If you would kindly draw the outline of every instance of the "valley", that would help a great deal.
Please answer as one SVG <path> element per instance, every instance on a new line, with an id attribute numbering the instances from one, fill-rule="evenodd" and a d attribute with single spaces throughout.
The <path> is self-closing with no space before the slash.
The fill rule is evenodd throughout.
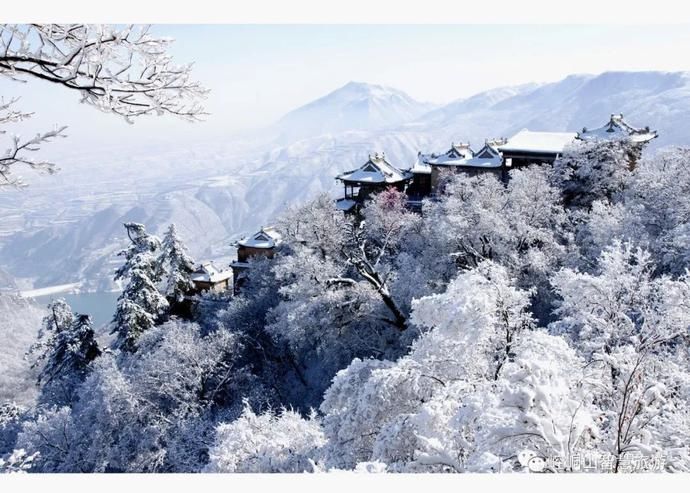
<path id="1" fill-rule="evenodd" d="M 0 267 L 13 276 L 21 290 L 77 282 L 87 291 L 109 291 L 117 288 L 111 276 L 119 260 L 116 254 L 126 242 L 122 222 L 140 221 L 158 235 L 173 221 L 197 261 L 212 259 L 227 264 L 233 257 L 232 241 L 272 221 L 290 204 L 303 202 L 322 192 L 340 193 L 333 177 L 342 171 L 358 167 L 371 151 L 384 151 L 391 162 L 403 169 L 412 165 L 418 152 L 444 152 L 452 142 L 467 141 L 479 146 L 486 138 L 508 136 L 526 127 L 532 130 L 575 131 L 602 125 L 611 113 L 622 112 L 630 122 L 653 126 L 660 134 L 649 149 L 675 144 L 690 144 L 684 117 L 690 110 L 690 75 L 686 73 L 646 72 L 609 72 L 598 75 L 573 75 L 559 82 L 494 89 L 438 107 L 413 100 L 399 90 L 353 82 L 288 114 L 252 138 L 185 142 L 103 153 L 95 152 L 56 156 L 63 171 L 54 176 L 36 176 L 28 189 L 0 194 Z"/>

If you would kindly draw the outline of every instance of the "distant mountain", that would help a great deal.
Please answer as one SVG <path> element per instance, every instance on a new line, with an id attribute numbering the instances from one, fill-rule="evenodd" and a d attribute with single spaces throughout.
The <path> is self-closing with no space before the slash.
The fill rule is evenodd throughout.
<path id="1" fill-rule="evenodd" d="M 476 142 L 492 137 L 509 136 L 524 128 L 537 131 L 578 131 L 585 127 L 595 127 L 604 124 L 612 113 L 623 113 L 627 121 L 636 126 L 648 126 L 659 131 L 659 138 L 653 142 L 653 147 L 674 144 L 690 144 L 690 126 L 687 119 L 690 114 L 690 72 L 606 72 L 599 75 L 573 75 L 557 82 L 535 86 L 522 86 L 489 91 L 446 105 L 424 115 L 413 122 L 416 129 L 433 135 L 437 143 L 464 140 Z"/>
<path id="2" fill-rule="evenodd" d="M 434 121 L 440 124 L 444 123 L 460 114 L 478 111 L 482 111 L 495 106 L 502 101 L 533 91 L 541 85 L 535 83 L 522 84 L 524 85 L 503 87 L 489 90 L 482 92 L 467 98 L 462 98 L 445 105 L 439 107 L 422 116 L 423 120 L 429 122 Z"/>
<path id="3" fill-rule="evenodd" d="M 113 281 L 114 273 L 121 260 L 117 253 L 129 244 L 122 223 L 133 221 L 145 224 L 149 232 L 162 236 L 170 223 L 176 223 L 178 231 L 195 256 L 205 258 L 213 252 L 214 247 L 227 247 L 225 240 L 231 235 L 220 219 L 223 210 L 230 210 L 230 203 L 216 204 L 216 211 L 195 196 L 198 189 L 165 191 L 144 202 L 127 205 L 110 206 L 75 222 L 54 224 L 36 231 L 20 232 L 10 237 L 0 250 L 3 259 L 12 258 L 12 271 L 19 277 L 33 278 L 37 287 L 56 285 L 74 282 L 83 282 L 81 288 L 85 290 L 106 291 L 117 287 Z"/>
<path id="4" fill-rule="evenodd" d="M 293 141 L 302 138 L 326 134 L 332 134 L 350 130 L 369 131 L 399 125 L 414 119 L 433 109 L 435 105 L 417 101 L 402 91 L 384 86 L 355 82 L 350 82 L 342 87 L 316 100 L 290 112 L 280 119 L 276 125 L 281 141 Z"/>
<path id="5" fill-rule="evenodd" d="M 117 251 L 126 241 L 121 223 L 128 220 L 144 222 L 149 230 L 159 234 L 173 221 L 197 259 L 227 259 L 234 254 L 230 241 L 274 220 L 290 204 L 302 202 L 324 191 L 337 195 L 342 191 L 334 176 L 363 163 L 370 151 L 384 151 L 391 163 L 404 168 L 412 164 L 418 151 L 435 152 L 445 151 L 452 141 L 469 140 L 478 147 L 486 137 L 509 136 L 524 128 L 534 130 L 575 131 L 605 124 L 611 113 L 622 113 L 633 126 L 649 126 L 660 133 L 650 147 L 690 144 L 690 73 L 642 72 L 609 72 L 598 75 L 574 75 L 557 82 L 494 89 L 435 108 L 416 102 L 397 90 L 354 82 L 286 115 L 281 121 L 285 141 L 275 141 L 267 137 L 252 147 L 238 147 L 224 142 L 200 144 L 186 143 L 179 148 L 157 149 L 120 159 L 108 156 L 110 176 L 82 172 L 75 176 L 62 175 L 66 183 L 31 189 L 4 202 L 9 222 L 0 226 L 0 267 L 22 282 L 33 279 L 36 287 L 87 280 L 86 288 L 104 289 L 110 286 Z M 60 181 L 61 175 L 48 178 Z"/>

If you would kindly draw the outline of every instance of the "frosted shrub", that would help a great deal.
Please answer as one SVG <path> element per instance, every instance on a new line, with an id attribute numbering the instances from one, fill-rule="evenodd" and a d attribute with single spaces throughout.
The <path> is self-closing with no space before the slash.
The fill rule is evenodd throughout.
<path id="1" fill-rule="evenodd" d="M 305 419 L 294 411 L 284 410 L 277 413 L 270 411 L 257 415 L 247 406 L 241 416 L 234 422 L 222 424 L 217 427 L 215 443 L 209 452 L 210 458 L 207 472 L 236 473 L 246 472 L 251 473 L 284 472 L 295 473 L 312 471 L 312 460 L 318 449 L 326 442 L 315 415 Z"/>

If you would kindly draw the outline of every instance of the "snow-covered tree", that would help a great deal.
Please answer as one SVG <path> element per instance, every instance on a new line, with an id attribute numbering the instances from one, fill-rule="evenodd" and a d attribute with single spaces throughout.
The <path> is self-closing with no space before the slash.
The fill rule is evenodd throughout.
<path id="1" fill-rule="evenodd" d="M 547 276 L 555 266 L 560 265 L 567 256 L 570 239 L 566 227 L 566 214 L 561 203 L 559 190 L 549 183 L 548 170 L 536 165 L 525 169 L 510 171 L 510 180 L 507 186 L 491 174 L 472 176 L 459 174 L 451 178 L 446 186 L 446 194 L 439 201 L 427 203 L 424 214 L 431 226 L 425 238 L 432 253 L 453 257 L 457 267 L 463 269 L 474 267 L 484 260 L 492 260 L 507 268 L 511 276 L 516 278 L 519 286 L 537 289 L 538 296 L 534 296 L 535 313 L 540 320 L 548 319 L 550 309 L 550 296 Z"/>
<path id="2" fill-rule="evenodd" d="M 270 410 L 257 416 L 250 407 L 246 406 L 241 416 L 233 422 L 220 424 L 217 428 L 215 443 L 209 452 L 210 460 L 205 471 L 216 473 L 272 473 L 277 472 L 292 473 L 313 472 L 313 462 L 318 450 L 325 442 L 324 435 L 314 414 L 305 420 L 296 412 L 284 409 L 277 414 Z"/>
<path id="3" fill-rule="evenodd" d="M 138 337 L 157 323 L 169 306 L 167 300 L 158 290 L 157 286 L 161 279 L 160 265 L 157 261 L 157 254 L 161 245 L 160 240 L 154 235 L 149 235 L 142 224 L 135 223 L 124 223 L 131 245 L 119 254 L 125 258 L 123 265 L 118 268 L 115 275 L 115 280 L 126 280 L 127 283 L 118 299 L 116 310 L 112 322 L 112 332 L 117 334 L 115 346 L 126 351 L 135 351 Z"/>
<path id="4" fill-rule="evenodd" d="M 5 473 L 26 473 L 32 468 L 33 462 L 39 454 L 38 452 L 29 455 L 23 448 L 15 450 L 5 458 L 0 457 L 0 474 Z"/>
<path id="5" fill-rule="evenodd" d="M 88 373 L 90 365 L 101 353 L 89 315 L 77 314 L 69 326 L 55 330 L 44 347 L 44 352 L 38 357 L 42 367 L 38 377 L 38 382 L 42 389 L 41 401 L 53 405 L 62 405 L 71 403 L 76 386 L 81 383 Z M 46 326 L 51 326 L 51 316 L 47 316 Z M 56 327 L 60 326 L 56 322 Z"/>
<path id="6" fill-rule="evenodd" d="M 384 457 L 389 464 L 394 455 L 398 461 L 409 462 L 414 453 L 417 439 L 408 427 L 404 427 L 407 418 L 414 414 L 424 402 L 428 401 L 434 394 L 434 386 L 442 387 L 446 383 L 436 380 L 434 375 L 422 376 L 425 370 L 413 360 L 404 358 L 396 363 L 371 359 L 364 360 L 356 359 L 346 368 L 338 372 L 325 394 L 320 409 L 324 415 L 323 427 L 327 442 L 323 450 L 324 464 L 331 468 L 353 469 L 359 462 L 367 462 Z M 385 453 L 375 455 L 374 450 L 382 448 Z M 393 448 L 390 444 L 394 439 L 396 443 Z M 380 445 L 385 439 L 387 446 Z M 408 436 L 406 441 L 402 433 Z M 396 449 L 391 453 L 390 448 Z"/>
<path id="7" fill-rule="evenodd" d="M 307 246 L 318 251 L 321 258 L 332 257 L 340 248 L 344 239 L 345 231 L 344 227 L 345 219 L 342 213 L 333 207 L 333 198 L 327 194 L 321 194 L 313 200 L 298 206 L 292 205 L 281 217 L 278 223 L 285 240 L 290 244 Z"/>
<path id="8" fill-rule="evenodd" d="M 69 406 L 47 408 L 34 419 L 24 422 L 22 429 L 17 438 L 17 450 L 25 450 L 33 455 L 37 453 L 32 464 L 32 470 L 36 472 L 66 472 L 71 471 L 85 472 L 82 468 L 78 467 L 71 461 L 70 456 L 77 448 L 77 444 L 73 443 L 71 439 L 73 432 L 71 421 L 72 412 Z"/>
<path id="9" fill-rule="evenodd" d="M 666 276 L 653 276 L 654 263 L 648 251 L 630 243 L 615 242 L 601 254 L 598 263 L 600 273 L 592 274 L 563 269 L 553 277 L 554 288 L 562 299 L 557 310 L 562 320 L 553 324 L 553 328 L 571 336 L 587 356 L 609 351 L 614 348 L 629 345 L 641 351 L 655 350 L 687 334 L 690 323 L 690 284 L 686 276 L 676 279 Z"/>
<path id="10" fill-rule="evenodd" d="M 0 400 L 0 408 L 4 402 L 15 402 L 20 405 L 32 405 L 36 397 L 36 381 L 38 374 L 38 369 L 26 355 L 36 343 L 37 335 L 45 313 L 45 309 L 30 299 L 11 294 L 0 293 L 0 339 L 2 343 L 0 347 Z"/>
<path id="11" fill-rule="evenodd" d="M 323 424 L 328 443 L 324 446 L 324 460 L 327 467 L 352 468 L 363 462 L 380 461 L 397 471 L 464 471 L 466 458 L 481 446 L 469 441 L 475 432 L 454 426 L 453 419 L 463 402 L 480 389 L 494 393 L 507 372 L 506 368 L 515 361 L 516 345 L 523 334 L 529 334 L 532 321 L 527 312 L 529 293 L 515 288 L 504 269 L 486 261 L 477 270 L 461 274 L 451 283 L 446 293 L 425 297 L 413 303 L 412 321 L 418 325 L 432 328 L 415 342 L 410 353 L 396 361 L 357 360 L 336 375 L 322 402 Z"/>
<path id="12" fill-rule="evenodd" d="M 645 241 L 645 246 L 652 254 L 659 270 L 681 276 L 690 266 L 690 205 L 686 199 L 690 191 L 690 178 L 685 170 L 690 162 L 690 148 L 669 148 L 643 158 L 635 169 L 630 183 L 625 195 L 626 216 L 622 222 L 626 227 L 625 231 L 627 240 Z"/>
<path id="13" fill-rule="evenodd" d="M 169 302 L 181 302 L 186 294 L 193 288 L 193 284 L 191 280 L 191 274 L 194 270 L 195 266 L 195 262 L 188 254 L 187 248 L 178 236 L 175 224 L 171 224 L 165 234 L 162 242 L 162 246 L 158 261 L 164 273 L 165 291 L 165 295 Z"/>
<path id="14" fill-rule="evenodd" d="M 617 199 L 625 189 L 635 166 L 639 154 L 637 145 L 626 140 L 610 140 L 606 141 L 577 142 L 569 145 L 553 165 L 553 181 L 562 191 L 565 204 L 569 206 L 589 208 L 594 200 L 610 199 Z"/>
<path id="15" fill-rule="evenodd" d="M 526 452 L 538 458 L 544 468 L 532 467 L 531 472 L 568 472 L 574 456 L 582 455 L 594 444 L 598 433 L 597 413 L 592 404 L 592 382 L 588 379 L 584 361 L 562 337 L 552 336 L 541 330 L 522 333 L 513 347 L 513 358 L 505 363 L 495 383 L 482 385 L 464 399 L 450 422 L 455 436 L 456 449 L 464 459 L 464 466 L 467 471 L 488 472 L 531 470 L 528 464 L 522 464 L 520 455 Z M 434 454 L 433 448 L 427 453 Z"/>
<path id="16" fill-rule="evenodd" d="M 48 143 L 57 138 L 65 137 L 66 126 L 55 126 L 53 129 L 37 134 L 31 138 L 22 140 L 18 135 L 10 135 L 10 147 L 0 154 L 0 186 L 9 186 L 21 187 L 27 184 L 14 172 L 18 165 L 24 165 L 40 172 L 53 173 L 57 170 L 55 164 L 50 161 L 32 158 L 29 153 L 38 151 L 42 144 Z M 5 128 L 13 124 L 30 118 L 33 114 L 14 109 L 18 98 L 8 100 L 0 99 L 0 137 L 8 133 Z M 3 74 L 2 65 L 0 61 L 0 74 Z"/>
<path id="17" fill-rule="evenodd" d="M 42 323 L 38 333 L 38 337 L 35 343 L 29 348 L 29 353 L 37 355 L 37 359 L 33 366 L 39 366 L 37 365 L 47 358 L 55 345 L 57 337 L 60 332 L 68 330 L 74 322 L 75 316 L 71 308 L 63 298 L 58 298 L 47 305 L 48 314 L 43 317 Z"/>
<path id="18" fill-rule="evenodd" d="M 90 373 L 78 390 L 78 395 L 71 407 L 41 409 L 35 419 L 27 419 L 17 439 L 16 448 L 41 452 L 35 469 L 44 472 L 167 472 L 178 471 L 197 472 L 205 465 L 218 421 L 231 421 L 241 415 L 243 396 L 253 405 L 263 406 L 267 391 L 240 365 L 242 353 L 236 335 L 221 330 L 203 336 L 198 325 L 175 319 L 145 332 L 138 341 L 139 349 L 136 353 L 125 353 L 118 358 L 106 353 L 94 362 Z"/>
<path id="19" fill-rule="evenodd" d="M 18 432 L 20 431 L 22 422 L 27 412 L 30 412 L 30 410 L 13 402 L 7 402 L 0 405 L 0 457 L 11 454 L 15 447 L 16 439 Z"/>
<path id="20" fill-rule="evenodd" d="M 171 114 L 191 120 L 197 119 L 204 113 L 199 101 L 207 91 L 191 78 L 191 65 L 179 66 L 174 64 L 168 52 L 171 40 L 152 35 L 148 27 L 74 24 L 1 24 L 0 29 L 0 75 L 20 82 L 32 78 L 47 81 L 80 94 L 82 101 L 104 112 L 120 115 L 130 122 L 138 116 L 152 114 Z M 52 162 L 32 158 L 29 153 L 38 149 L 44 143 L 64 135 L 65 127 L 57 127 L 27 140 L 12 135 L 8 151 L 0 155 L 0 185 L 22 185 L 23 181 L 14 172 L 16 166 L 22 164 L 41 171 L 54 172 L 56 168 Z M 13 109 L 16 99 L 0 102 L 0 127 L 28 118 L 32 114 Z"/>
<path id="21" fill-rule="evenodd" d="M 271 261 L 273 281 L 278 287 L 278 303 L 270 309 L 265 329 L 278 344 L 285 348 L 279 352 L 292 369 L 290 379 L 295 378 L 297 383 L 285 389 L 285 394 L 296 397 L 285 402 L 303 411 L 317 405 L 332 376 L 356 357 L 399 357 L 415 335 L 407 329 L 407 312 L 391 285 L 396 277 L 395 257 L 402 249 L 405 232 L 416 227 L 421 218 L 405 209 L 404 196 L 396 191 L 387 191 L 375 197 L 362 211 L 361 218 L 346 218 L 333 207 L 332 200 L 322 197 L 290 212 L 282 221 L 285 238 L 283 252 Z"/>
<path id="22" fill-rule="evenodd" d="M 345 224 L 346 236 L 341 252 L 347 263 L 353 267 L 358 275 L 371 286 L 378 295 L 390 314 L 385 320 L 399 330 L 405 330 L 407 326 L 407 317 L 391 290 L 389 278 L 395 278 L 390 263 L 390 257 L 394 256 L 404 236 L 405 231 L 417 221 L 418 217 L 406 209 L 405 204 L 406 198 L 404 194 L 394 189 L 389 189 L 376 195 L 366 206 L 363 212 L 363 221 L 352 220 Z M 332 279 L 334 283 L 351 282 L 346 278 Z"/>
<path id="23" fill-rule="evenodd" d="M 581 351 L 598 383 L 595 402 L 601 410 L 602 447 L 615 458 L 614 470 L 618 471 L 627 455 L 637 453 L 648 455 L 663 451 L 669 436 L 682 435 L 687 428 L 688 395 L 685 386 L 690 370 L 684 348 L 690 326 L 690 282 L 687 275 L 674 279 L 665 275 L 654 276 L 654 264 L 649 252 L 628 243 L 615 242 L 600 256 L 598 274 L 589 274 L 566 269 L 554 275 L 553 284 L 562 300 L 558 309 L 560 320 L 551 325 L 552 330 L 567 334 Z M 690 468 L 690 463 L 682 460 L 674 462 L 676 468 Z M 683 455 L 687 456 L 688 446 L 685 442 Z M 665 430 L 657 434 L 654 430 Z"/>
<path id="24" fill-rule="evenodd" d="M 63 298 L 58 298 L 47 305 L 48 313 L 43 319 L 43 323 L 38 333 L 38 341 L 32 348 L 32 353 L 45 346 L 52 346 L 54 341 L 58 334 L 70 328 L 75 320 L 75 315 L 70 307 Z M 38 359 L 43 359 L 40 355 Z"/>
<path id="25" fill-rule="evenodd" d="M 39 368 L 37 382 L 41 389 L 40 402 L 52 405 L 65 405 L 72 401 L 75 388 L 85 377 L 91 362 L 100 355 L 101 351 L 95 337 L 95 333 L 88 315 L 74 314 L 70 306 L 62 299 L 58 299 L 48 304 L 48 314 L 44 317 L 42 326 L 38 334 L 38 341 L 30 348 L 30 353 L 37 356 L 33 365 Z"/>
<path id="26" fill-rule="evenodd" d="M 390 268 L 390 260 L 400 243 L 404 231 L 418 217 L 406 210 L 404 195 L 395 190 L 388 190 L 374 197 L 363 212 L 363 219 L 353 218 L 345 220 L 334 210 L 331 202 L 322 197 L 304 207 L 291 211 L 282 222 L 294 249 L 302 251 L 305 258 L 311 254 L 318 255 L 323 263 L 331 263 L 335 269 L 328 269 L 333 275 L 325 281 L 334 290 L 351 287 L 355 289 L 360 282 L 368 285 L 372 294 L 379 298 L 389 315 L 380 319 L 399 330 L 406 329 L 406 316 L 390 289 L 390 278 L 395 277 Z M 336 270 L 342 274 L 335 275 Z"/>
<path id="27" fill-rule="evenodd" d="M 201 335 L 198 325 L 173 319 L 141 336 L 140 343 L 143 353 L 130 356 L 123 364 L 128 374 L 132 375 L 138 386 L 138 392 L 146 396 L 147 402 L 171 413 L 186 414 L 193 411 L 227 399 L 227 385 L 242 378 L 242 370 L 237 366 L 235 359 L 240 353 L 241 347 L 235 335 L 227 331 L 217 330 L 205 336 Z M 184 371 L 184 378 L 179 374 Z"/>

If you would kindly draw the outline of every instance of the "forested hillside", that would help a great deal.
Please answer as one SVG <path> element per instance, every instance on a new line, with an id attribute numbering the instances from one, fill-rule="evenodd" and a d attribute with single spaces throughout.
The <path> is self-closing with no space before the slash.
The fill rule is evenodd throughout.
<path id="1" fill-rule="evenodd" d="M 507 185 L 490 175 L 447 175 L 443 194 L 424 201 L 422 214 L 410 212 L 401 193 L 391 190 L 376 195 L 358 215 L 344 216 L 326 194 L 287 210 L 277 222 L 284 239 L 274 259 L 253 259 L 248 280 L 237 295 L 204 295 L 187 316 L 174 313 L 177 290 L 189 275 L 188 256 L 173 227 L 162 241 L 138 224 L 126 224 L 129 241 L 118 276 L 125 285 L 112 322 L 113 342 L 104 348 L 95 338 L 88 318 L 75 313 L 63 302 L 53 304 L 32 357 L 37 363 L 39 393 L 34 405 L 4 405 L 0 415 L 0 450 L 7 468 L 44 472 L 313 472 L 339 470 L 406 472 L 581 472 L 579 458 L 596 455 L 599 472 L 690 471 L 690 359 L 687 351 L 690 320 L 690 257 L 688 148 L 670 148 L 636 157 L 625 141 L 574 144 L 553 164 L 512 170 Z"/>

